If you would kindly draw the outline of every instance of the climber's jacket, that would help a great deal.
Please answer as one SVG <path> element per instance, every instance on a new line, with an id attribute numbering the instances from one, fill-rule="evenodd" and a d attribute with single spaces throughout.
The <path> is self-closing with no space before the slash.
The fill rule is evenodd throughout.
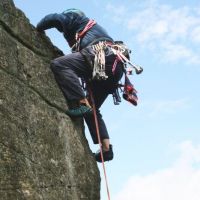
<path id="1" fill-rule="evenodd" d="M 57 28 L 58 31 L 62 32 L 70 47 L 72 47 L 76 42 L 76 34 L 82 31 L 85 27 L 89 21 L 89 17 L 88 19 L 85 15 L 80 15 L 79 13 L 73 12 L 64 12 L 60 14 L 54 13 L 56 14 L 50 14 L 44 17 L 37 25 L 37 30 L 39 31 L 43 31 L 50 28 Z M 94 43 L 94 41 L 108 41 L 113 42 L 113 40 L 104 29 L 97 23 L 89 29 L 81 39 L 79 50 L 80 50 Z"/>

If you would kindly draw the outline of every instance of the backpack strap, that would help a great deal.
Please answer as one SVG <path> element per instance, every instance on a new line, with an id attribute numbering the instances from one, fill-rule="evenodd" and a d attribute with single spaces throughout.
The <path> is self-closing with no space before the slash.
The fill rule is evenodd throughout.
<path id="1" fill-rule="evenodd" d="M 84 36 L 96 23 L 96 21 L 91 19 L 90 19 L 82 31 L 77 32 L 75 36 L 76 43 L 71 47 L 72 51 L 76 51 L 76 52 L 80 50 L 80 42 L 81 40 Z"/>
<path id="2" fill-rule="evenodd" d="M 76 34 L 76 40 L 78 40 L 82 38 L 86 33 L 86 32 L 92 28 L 96 23 L 96 21 L 91 19 L 90 19 L 88 23 L 86 25 L 83 30 L 77 33 Z"/>

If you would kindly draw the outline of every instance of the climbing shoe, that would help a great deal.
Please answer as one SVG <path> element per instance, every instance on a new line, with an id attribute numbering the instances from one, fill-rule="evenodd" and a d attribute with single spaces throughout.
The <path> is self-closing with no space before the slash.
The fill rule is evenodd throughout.
<path id="1" fill-rule="evenodd" d="M 83 105 L 79 105 L 81 106 L 71 109 L 67 110 L 66 113 L 68 116 L 73 117 L 79 117 L 87 115 L 92 114 L 92 108 L 88 107 L 90 106 Z"/>
<path id="2" fill-rule="evenodd" d="M 109 147 L 109 150 L 108 151 L 104 151 L 103 149 L 103 155 L 104 161 L 108 161 L 112 160 L 114 156 L 112 146 L 111 144 Z M 102 162 L 100 149 L 98 152 L 94 154 L 95 158 L 97 162 Z"/>

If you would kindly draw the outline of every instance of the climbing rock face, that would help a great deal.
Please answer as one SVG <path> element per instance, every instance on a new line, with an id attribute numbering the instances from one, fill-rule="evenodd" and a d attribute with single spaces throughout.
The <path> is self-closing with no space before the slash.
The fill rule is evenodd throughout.
<path id="1" fill-rule="evenodd" d="M 96 200 L 100 199 L 100 180 L 98 168 L 90 150 L 84 135 L 82 120 L 78 119 L 73 121 L 63 113 L 67 105 L 59 89 L 49 68 L 49 64 L 52 59 L 61 55 L 61 52 L 55 47 L 45 35 L 39 34 L 20 10 L 16 9 L 12 0 L 0 0 L 0 200 Z"/>

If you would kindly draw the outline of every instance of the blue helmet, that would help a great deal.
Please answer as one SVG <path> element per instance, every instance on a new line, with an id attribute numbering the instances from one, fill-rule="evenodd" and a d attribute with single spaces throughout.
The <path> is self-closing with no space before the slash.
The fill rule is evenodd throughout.
<path id="1" fill-rule="evenodd" d="M 66 10 L 62 13 L 64 14 L 71 13 L 76 13 L 80 16 L 85 16 L 84 12 L 81 11 L 81 10 L 73 8 L 71 8 Z"/>

